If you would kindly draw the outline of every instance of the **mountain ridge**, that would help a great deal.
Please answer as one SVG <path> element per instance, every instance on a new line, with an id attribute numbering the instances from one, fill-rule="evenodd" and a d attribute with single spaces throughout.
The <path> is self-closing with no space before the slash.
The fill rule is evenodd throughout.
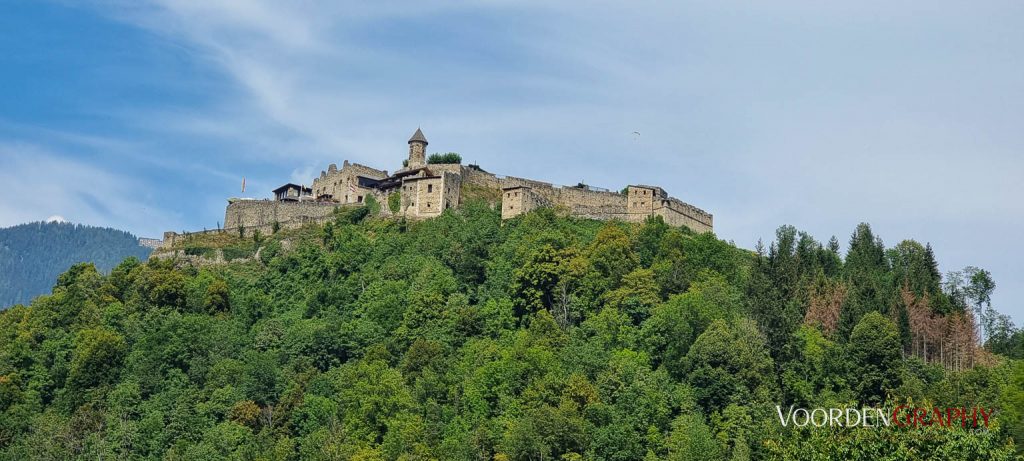
<path id="1" fill-rule="evenodd" d="M 26 304 L 38 295 L 49 293 L 58 276 L 76 263 L 87 262 L 94 263 L 100 271 L 106 273 L 127 257 L 133 256 L 143 260 L 149 257 L 151 249 L 141 246 L 139 238 L 129 232 L 107 227 L 101 227 L 55 220 L 26 223 L 0 229 L 0 304 L 0 309 L 17 304 Z"/>

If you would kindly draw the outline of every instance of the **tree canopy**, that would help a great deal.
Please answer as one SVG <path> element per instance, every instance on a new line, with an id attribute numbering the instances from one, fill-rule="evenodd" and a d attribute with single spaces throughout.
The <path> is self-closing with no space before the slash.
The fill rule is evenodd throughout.
<path id="1" fill-rule="evenodd" d="M 434 153 L 429 155 L 427 159 L 427 164 L 461 164 L 462 158 L 460 154 L 453 152 L 448 152 L 443 154 L 439 153 Z"/>
<path id="2" fill-rule="evenodd" d="M 792 227 L 780 227 L 775 241 L 755 252 L 654 219 L 634 224 L 574 219 L 543 208 L 502 223 L 499 212 L 483 203 L 470 203 L 421 223 L 378 218 L 368 208 L 344 211 L 328 225 L 281 231 L 256 242 L 239 240 L 215 245 L 253 245 L 259 257 L 221 265 L 194 265 L 165 254 L 145 262 L 129 257 L 105 274 L 89 264 L 74 265 L 58 278 L 51 294 L 0 313 L 0 459 L 501 460 L 903 459 L 911 453 L 943 453 L 955 458 L 1011 459 L 1024 429 L 1021 361 L 992 354 L 1018 351 L 1020 333 L 1010 323 L 991 330 L 986 351 L 973 327 L 978 306 L 989 309 L 985 283 L 951 285 L 938 273 L 932 248 L 908 240 L 888 250 L 866 224 L 857 227 L 844 259 L 836 238 L 824 245 Z M 991 430 L 812 429 L 779 426 L 775 406 L 890 405 L 898 399 L 1001 409 Z M 188 242 L 197 252 L 213 242 Z"/>
<path id="3" fill-rule="evenodd" d="M 92 262 L 101 272 L 108 272 L 126 257 L 135 257 L 144 260 L 150 253 L 150 249 L 140 246 L 136 237 L 127 232 L 106 228 L 102 228 L 62 222 L 37 222 L 0 229 L 0 305 L 0 309 L 19 303 L 27 303 L 36 296 L 49 292 L 60 274 L 73 264 L 83 262 Z"/>

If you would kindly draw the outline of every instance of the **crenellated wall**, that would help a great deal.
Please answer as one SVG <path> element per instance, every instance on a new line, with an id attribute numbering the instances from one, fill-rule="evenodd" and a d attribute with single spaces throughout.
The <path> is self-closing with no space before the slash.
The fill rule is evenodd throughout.
<path id="1" fill-rule="evenodd" d="M 271 226 L 275 223 L 281 224 L 294 222 L 299 224 L 313 222 L 319 222 L 330 217 L 341 204 L 310 201 L 292 202 L 269 200 L 236 200 L 229 203 L 226 209 L 224 225 L 224 229 L 234 229 L 241 228 L 250 229 Z"/>
<path id="2" fill-rule="evenodd" d="M 543 206 L 555 206 L 564 208 L 573 216 L 601 220 L 618 219 L 630 222 L 641 222 L 650 216 L 661 216 L 670 225 L 688 227 L 696 232 L 707 232 L 712 230 L 712 216 L 704 211 L 669 196 L 660 188 L 652 186 L 629 186 L 625 194 L 615 192 L 595 190 L 582 187 L 554 186 L 548 183 L 513 177 L 498 178 L 498 181 L 507 185 L 503 188 L 503 201 L 513 200 L 510 204 L 503 204 L 502 211 L 503 218 L 507 219 Z"/>
<path id="3" fill-rule="evenodd" d="M 478 186 L 483 188 L 501 190 L 504 186 L 496 175 L 470 167 L 460 167 L 460 173 L 464 183 Z"/>
<path id="4" fill-rule="evenodd" d="M 674 198 L 669 198 L 667 205 L 660 208 L 655 208 L 654 213 L 657 215 L 662 216 L 666 223 L 676 226 L 686 226 L 698 233 L 709 232 L 713 231 L 713 215 L 691 205 Z"/>
<path id="5" fill-rule="evenodd" d="M 342 203 L 360 203 L 365 197 L 374 193 L 372 188 L 361 185 L 359 180 L 360 176 L 377 180 L 386 178 L 388 175 L 386 170 L 378 170 L 361 164 L 345 162 L 340 170 L 332 163 L 326 171 L 321 171 L 320 176 L 312 180 L 313 196 L 318 197 L 329 195 L 335 201 Z"/>

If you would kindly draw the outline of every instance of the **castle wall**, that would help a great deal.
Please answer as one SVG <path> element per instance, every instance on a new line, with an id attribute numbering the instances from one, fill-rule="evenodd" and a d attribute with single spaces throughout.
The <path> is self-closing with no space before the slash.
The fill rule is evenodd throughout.
<path id="1" fill-rule="evenodd" d="M 626 201 L 624 195 L 614 192 L 597 191 L 571 187 L 562 187 L 553 190 L 558 198 L 558 203 L 571 208 L 578 208 L 582 209 L 593 208 L 614 208 L 621 211 L 625 211 L 625 207 Z"/>
<path id="2" fill-rule="evenodd" d="M 255 224 L 240 228 L 236 226 L 223 229 L 211 229 L 200 231 L 180 233 L 172 231 L 164 232 L 162 241 L 157 248 L 170 248 L 180 243 L 185 242 L 188 237 L 199 235 L 221 233 L 229 233 L 246 237 L 252 237 L 258 232 L 264 236 L 272 235 L 275 231 L 273 221 L 265 224 Z M 297 229 L 310 224 L 322 224 L 332 218 L 332 213 L 328 213 L 321 216 L 297 216 L 289 220 L 279 221 L 276 230 L 286 230 Z M 286 205 L 297 203 L 291 202 L 282 202 Z M 342 206 L 335 203 L 335 207 Z"/>
<path id="3" fill-rule="evenodd" d="M 508 219 L 525 213 L 537 208 L 551 206 L 550 201 L 527 186 L 517 186 L 503 190 L 501 207 L 502 219 Z"/>
<path id="4" fill-rule="evenodd" d="M 422 218 L 439 215 L 442 209 L 443 182 L 443 178 L 439 177 L 433 177 L 429 178 L 425 178 L 414 181 L 416 188 L 416 196 L 412 216 Z"/>
<path id="5" fill-rule="evenodd" d="M 606 220 L 611 219 L 630 220 L 626 207 L 626 198 L 620 193 L 600 191 L 571 187 L 555 187 L 550 184 L 521 178 L 506 178 L 502 180 L 515 185 L 507 187 L 503 190 L 503 217 L 512 217 L 542 206 L 553 206 L 565 208 L 571 215 L 585 218 Z M 508 200 L 513 200 L 511 204 L 504 204 Z"/>
<path id="6" fill-rule="evenodd" d="M 573 216 L 590 219 L 607 220 L 615 219 L 631 222 L 642 222 L 650 216 L 659 215 L 669 224 L 675 226 L 685 226 L 699 233 L 713 230 L 712 216 L 704 211 L 669 196 L 660 188 L 645 186 L 630 186 L 625 194 L 614 192 L 563 186 L 559 187 L 537 181 L 509 177 L 498 179 L 512 185 L 502 189 L 502 216 L 504 220 L 544 206 L 554 206 L 563 208 Z"/>
<path id="7" fill-rule="evenodd" d="M 341 171 L 346 172 L 350 172 L 355 175 L 359 175 L 377 179 L 381 179 L 388 176 L 388 172 L 385 170 L 381 170 L 357 163 L 345 161 Z"/>
<path id="8" fill-rule="evenodd" d="M 379 170 L 360 164 L 345 161 L 341 170 L 337 170 L 333 164 L 326 172 L 322 171 L 320 176 L 314 179 L 312 187 L 314 197 L 319 197 L 325 195 L 331 195 L 334 200 L 340 203 L 360 203 L 359 197 L 364 198 L 373 193 L 373 189 L 360 186 L 358 180 L 359 176 L 376 179 L 382 179 L 388 176 L 386 170 Z"/>
<path id="9" fill-rule="evenodd" d="M 400 209 L 398 214 L 404 216 L 408 215 L 410 207 L 413 207 L 416 202 L 417 196 L 417 185 L 415 181 L 403 181 L 400 191 Z"/>
<path id="10" fill-rule="evenodd" d="M 310 201 L 294 202 L 284 202 L 272 200 L 239 200 L 229 203 L 226 209 L 224 225 L 225 229 L 236 229 L 240 227 L 247 229 L 268 228 L 276 222 L 282 226 L 286 223 L 293 223 L 302 224 L 312 222 L 320 222 L 330 217 L 339 204 Z"/>
<path id="11" fill-rule="evenodd" d="M 161 248 L 169 248 L 179 243 L 184 242 L 187 237 L 208 234 L 213 234 L 227 232 L 226 230 L 218 229 L 207 229 L 209 230 L 179 233 L 172 231 L 168 231 L 164 232 Z"/>
<path id="12" fill-rule="evenodd" d="M 442 198 L 445 209 L 459 206 L 460 202 L 461 184 L 462 179 L 461 175 L 446 172 L 442 174 L 443 194 Z"/>
<path id="13" fill-rule="evenodd" d="M 163 241 L 161 240 L 149 238 L 139 238 L 138 241 L 140 246 L 152 249 L 157 249 L 163 246 Z"/>
<path id="14" fill-rule="evenodd" d="M 418 177 L 408 178 L 403 182 L 401 206 L 403 215 L 410 218 L 427 218 L 439 216 L 446 208 L 458 207 L 461 182 L 461 175 L 442 171 L 438 176 Z"/>
<path id="15" fill-rule="evenodd" d="M 461 174 L 463 183 L 472 185 L 488 189 L 501 189 L 504 187 L 496 175 L 491 173 L 464 166 L 461 166 L 459 173 Z"/>
<path id="16" fill-rule="evenodd" d="M 435 175 L 440 175 L 445 172 L 452 174 L 456 174 L 461 175 L 463 168 L 461 164 L 430 164 L 426 166 L 428 170 Z"/>
<path id="17" fill-rule="evenodd" d="M 662 217 L 666 223 L 675 226 L 685 226 L 698 233 L 709 232 L 713 230 L 713 216 L 691 205 L 685 203 L 677 199 L 669 198 L 663 206 L 656 207 L 653 213 Z"/>
<path id="18" fill-rule="evenodd" d="M 537 189 L 538 193 L 543 189 L 551 189 L 555 187 L 555 185 L 551 183 L 528 179 L 511 176 L 498 176 L 499 182 L 502 188 L 505 188 L 523 186 Z"/>

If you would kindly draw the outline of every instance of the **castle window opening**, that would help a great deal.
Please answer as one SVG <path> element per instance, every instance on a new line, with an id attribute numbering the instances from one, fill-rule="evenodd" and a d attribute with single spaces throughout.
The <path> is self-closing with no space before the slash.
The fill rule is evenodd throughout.
<path id="1" fill-rule="evenodd" d="M 432 184 L 428 184 L 428 193 L 431 193 L 432 191 Z"/>
<path id="2" fill-rule="evenodd" d="M 358 203 L 362 203 L 363 201 L 363 196 L 357 196 L 357 201 Z"/>

